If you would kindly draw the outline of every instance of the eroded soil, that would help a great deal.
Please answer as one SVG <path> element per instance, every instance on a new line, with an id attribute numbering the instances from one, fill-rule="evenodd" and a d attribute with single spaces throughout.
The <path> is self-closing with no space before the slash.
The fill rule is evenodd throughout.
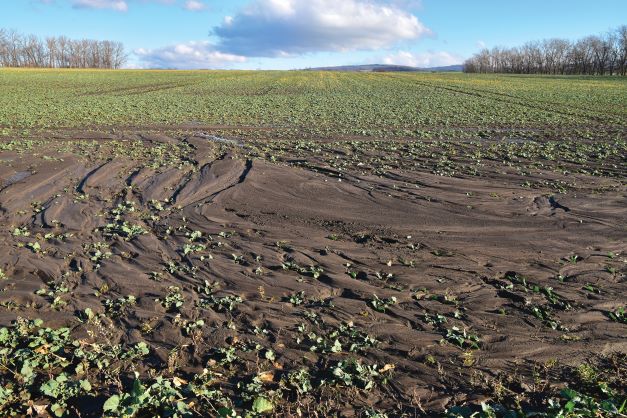
<path id="1" fill-rule="evenodd" d="M 130 344 L 146 341 L 151 353 L 137 371 L 187 379 L 207 368 L 214 373 L 212 385 L 246 408 L 238 383 L 262 376 L 263 390 L 275 397 L 276 414 L 308 413 L 358 415 L 368 408 L 387 411 L 392 416 L 440 413 L 450 406 L 497 399 L 496 386 L 504 387 L 502 397 L 538 393 L 567 381 L 564 377 L 540 377 L 548 386 L 538 389 L 536 373 L 555 359 L 561 367 L 577 367 L 595 357 L 627 352 L 626 325 L 608 316 L 625 304 L 626 243 L 625 144 L 621 142 L 556 144 L 527 142 L 288 141 L 215 142 L 204 136 L 129 135 L 96 140 L 17 141 L 3 144 L 0 161 L 0 268 L 5 278 L 0 280 L 0 325 L 7 326 L 18 317 L 41 318 L 48 327 L 69 326 L 76 338 Z M 378 372 L 370 389 L 332 379 L 334 367 L 354 359 Z M 285 377 L 306 367 L 316 390 L 295 396 Z M 100 317 L 98 326 L 79 318 L 88 307 Z M 94 405 L 101 405 L 114 387 L 104 382 Z M 237 359 L 224 362 L 224 350 L 231 348 Z"/>

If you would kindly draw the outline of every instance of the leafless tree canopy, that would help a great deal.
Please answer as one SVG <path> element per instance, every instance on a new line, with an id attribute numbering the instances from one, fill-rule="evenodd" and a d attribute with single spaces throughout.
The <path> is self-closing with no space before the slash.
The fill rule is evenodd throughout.
<path id="1" fill-rule="evenodd" d="M 627 72 L 627 24 L 605 34 L 596 36 L 589 36 L 574 42 L 562 39 L 549 39 L 541 41 L 529 42 L 520 47 L 484 49 L 469 59 L 464 64 L 464 71 L 472 73 L 509 73 L 532 74 L 566 74 L 589 75 L 618 75 L 625 76 Z"/>
<path id="2" fill-rule="evenodd" d="M 79 40 L 74 40 L 61 36 L 42 39 L 32 35 L 23 35 L 13 30 L 0 29 L 0 67 L 34 67 L 57 68 L 91 68 L 114 69 L 120 68 L 126 62 L 126 56 L 122 43 L 113 41 Z"/>

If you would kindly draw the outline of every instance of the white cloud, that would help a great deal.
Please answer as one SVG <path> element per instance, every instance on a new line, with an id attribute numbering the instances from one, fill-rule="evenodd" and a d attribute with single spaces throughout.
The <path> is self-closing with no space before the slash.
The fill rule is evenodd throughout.
<path id="1" fill-rule="evenodd" d="M 129 3 L 140 1 L 142 3 L 156 3 L 166 5 L 171 5 L 175 4 L 177 0 L 104 0 L 71 0 L 71 3 L 74 8 L 91 9 L 107 9 L 122 12 L 128 11 L 129 7 Z M 53 3 L 55 0 L 39 0 L 40 2 L 47 3 Z M 198 0 L 190 0 L 188 2 L 203 4 Z"/>
<path id="2" fill-rule="evenodd" d="M 476 43 L 476 46 L 481 49 L 487 48 L 486 47 L 486 43 L 484 41 L 480 40 L 479 39 Z"/>
<path id="3" fill-rule="evenodd" d="M 149 68 L 144 65 L 136 62 L 128 62 L 124 64 L 123 69 L 147 69 Z"/>
<path id="4" fill-rule="evenodd" d="M 424 68 L 429 67 L 446 66 L 460 64 L 463 62 L 463 57 L 444 51 L 432 51 L 421 53 L 414 53 L 406 51 L 398 51 L 397 53 L 389 55 L 383 58 L 383 63 L 390 65 L 401 65 Z"/>
<path id="5" fill-rule="evenodd" d="M 202 1 L 196 0 L 187 0 L 184 5 L 183 7 L 187 10 L 192 11 L 201 11 L 206 9 L 207 7 Z"/>
<path id="6" fill-rule="evenodd" d="M 253 0 L 250 4 L 215 28 L 213 33 L 220 38 L 219 49 L 237 55 L 264 57 L 295 55 L 312 52 L 326 51 L 373 50 L 391 46 L 400 41 L 414 40 L 431 33 L 416 17 L 388 1 L 362 0 Z"/>
<path id="7" fill-rule="evenodd" d="M 215 49 L 213 44 L 208 41 L 201 41 L 197 42 L 190 42 L 173 45 L 157 49 L 138 49 L 133 52 L 140 59 L 142 67 L 149 68 L 201 69 L 222 68 L 227 67 L 234 64 L 246 62 L 246 57 L 222 52 Z"/>
<path id="8" fill-rule="evenodd" d="M 108 9 L 122 12 L 126 12 L 128 9 L 128 3 L 124 0 L 73 0 L 73 7 L 77 8 L 100 9 Z"/>
<path id="9" fill-rule="evenodd" d="M 407 9 L 422 9 L 423 5 L 421 0 L 388 0 L 388 3 L 400 8 Z"/>

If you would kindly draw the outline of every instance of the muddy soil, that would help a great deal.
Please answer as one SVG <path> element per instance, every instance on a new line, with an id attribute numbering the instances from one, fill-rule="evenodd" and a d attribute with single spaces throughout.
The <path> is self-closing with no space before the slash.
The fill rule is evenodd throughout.
<path id="1" fill-rule="evenodd" d="M 78 336 L 85 332 L 76 314 L 89 308 L 108 317 L 112 342 L 148 342 L 154 369 L 167 370 L 172 351 L 177 350 L 178 373 L 196 373 L 209 366 L 215 347 L 236 347 L 240 360 L 230 373 L 254 374 L 260 359 L 239 346 L 245 341 L 253 341 L 276 354 L 267 365 L 278 375 L 304 367 L 314 370 L 348 359 L 379 366 L 387 381 L 366 392 L 337 395 L 337 412 L 348 416 L 366 406 L 390 411 L 434 414 L 454 405 L 492 398 L 487 382 L 518 373 L 531 376 L 531 366 L 554 360 L 575 367 L 593 356 L 627 352 L 626 325 L 607 316 L 625 303 L 627 195 L 624 151 L 581 163 L 558 159 L 542 165 L 524 156 L 510 161 L 484 156 L 470 158 L 471 152 L 488 150 L 489 144 L 439 145 L 418 158 L 402 147 L 382 151 L 365 141 L 348 145 L 283 143 L 211 141 L 204 133 L 196 136 L 139 135 L 130 139 L 145 149 L 184 144 L 166 164 L 158 164 L 126 142 L 113 146 L 115 134 L 82 148 L 61 139 L 34 150 L 4 149 L 0 163 L 0 268 L 5 278 L 0 280 L 0 325 L 7 326 L 18 317 L 42 318 L 48 326 L 70 326 Z M 137 302 L 118 311 L 105 301 L 134 295 Z M 184 303 L 176 307 L 163 302 L 178 287 Z M 203 319 L 199 333 L 191 337 L 184 325 Z M 471 174 L 466 162 L 480 160 Z M 442 163 L 441 155 L 448 155 L 448 165 Z"/>

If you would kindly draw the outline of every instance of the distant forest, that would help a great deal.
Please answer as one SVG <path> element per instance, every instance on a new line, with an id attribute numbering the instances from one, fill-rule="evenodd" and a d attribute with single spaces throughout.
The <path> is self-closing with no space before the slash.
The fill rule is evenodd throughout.
<path id="1" fill-rule="evenodd" d="M 539 41 L 529 42 L 519 47 L 484 49 L 469 59 L 464 64 L 464 71 L 470 73 L 507 73 L 530 74 L 556 74 L 591 75 L 618 75 L 625 76 L 627 72 L 627 24 L 602 35 L 589 36 L 574 42 L 563 39 L 550 39 Z"/>
<path id="2" fill-rule="evenodd" d="M 116 69 L 121 67 L 126 61 L 126 57 L 123 44 L 119 42 L 91 40 L 86 39 L 78 40 L 70 39 L 64 36 L 42 38 L 32 35 L 24 35 L 14 30 L 0 29 L 0 66 L 5 67 L 61 68 L 89 68 Z"/>

